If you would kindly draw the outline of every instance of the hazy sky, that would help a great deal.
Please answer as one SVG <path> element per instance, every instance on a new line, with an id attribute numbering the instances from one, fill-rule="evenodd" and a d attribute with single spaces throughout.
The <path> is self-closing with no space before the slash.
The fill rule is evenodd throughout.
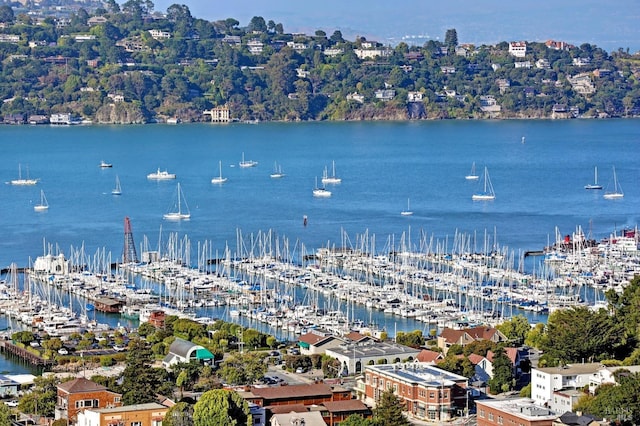
<path id="1" fill-rule="evenodd" d="M 243 27 L 254 16 L 261 16 L 266 20 L 282 23 L 286 32 L 305 32 L 310 34 L 319 28 L 329 33 L 338 28 L 348 40 L 359 35 L 382 42 L 399 41 L 404 35 L 426 35 L 434 39 L 443 39 L 447 28 L 456 28 L 460 42 L 493 44 L 502 41 L 524 40 L 528 41 L 563 40 L 574 44 L 591 43 L 610 51 L 629 47 L 632 53 L 640 50 L 640 0 L 444 0 L 400 0 L 396 2 L 377 0 L 326 0 L 322 1 L 260 0 L 185 0 L 181 1 L 155 0 L 155 9 L 164 12 L 172 3 L 186 4 L 194 17 L 212 20 L 236 18 Z"/>

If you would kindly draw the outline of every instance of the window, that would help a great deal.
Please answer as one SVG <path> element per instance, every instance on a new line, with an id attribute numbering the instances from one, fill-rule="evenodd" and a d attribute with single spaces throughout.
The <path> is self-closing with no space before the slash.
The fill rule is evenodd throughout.
<path id="1" fill-rule="evenodd" d="M 497 423 L 501 425 L 503 424 L 503 418 L 502 416 L 498 416 L 498 418 Z"/>
<path id="2" fill-rule="evenodd" d="M 489 412 L 488 415 L 488 419 L 489 421 L 493 421 L 494 419 L 493 413 L 491 412 Z"/>
<path id="3" fill-rule="evenodd" d="M 142 422 L 137 421 L 135 422 L 131 422 L 131 425 L 129 426 L 142 426 Z"/>
<path id="4" fill-rule="evenodd" d="M 480 409 L 478 412 L 478 416 L 482 418 L 486 417 L 485 416 L 485 412 L 484 409 Z"/>
<path id="5" fill-rule="evenodd" d="M 397 394 L 398 392 L 398 386 L 397 384 L 393 384 L 393 390 L 395 391 L 393 392 Z"/>
<path id="6" fill-rule="evenodd" d="M 116 397 L 114 397 L 114 403 L 119 403 L 121 398 L 118 396 Z"/>

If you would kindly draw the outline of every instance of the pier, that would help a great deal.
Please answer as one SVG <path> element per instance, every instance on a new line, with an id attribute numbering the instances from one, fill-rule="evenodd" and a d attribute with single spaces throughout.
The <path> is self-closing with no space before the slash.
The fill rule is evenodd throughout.
<path id="1" fill-rule="evenodd" d="M 13 344 L 9 341 L 5 340 L 0 340 L 0 353 L 9 354 L 13 355 L 22 359 L 30 363 L 35 366 L 42 367 L 46 367 L 50 366 L 54 364 L 54 360 L 45 359 L 39 356 L 34 354 L 26 349 Z"/>

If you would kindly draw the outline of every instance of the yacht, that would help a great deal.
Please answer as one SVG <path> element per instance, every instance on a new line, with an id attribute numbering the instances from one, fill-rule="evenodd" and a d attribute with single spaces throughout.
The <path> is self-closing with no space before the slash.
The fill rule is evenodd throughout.
<path id="1" fill-rule="evenodd" d="M 147 177 L 148 179 L 159 180 L 168 180 L 175 179 L 177 174 L 169 173 L 167 170 L 161 171 L 159 167 L 156 172 L 148 174 Z"/>

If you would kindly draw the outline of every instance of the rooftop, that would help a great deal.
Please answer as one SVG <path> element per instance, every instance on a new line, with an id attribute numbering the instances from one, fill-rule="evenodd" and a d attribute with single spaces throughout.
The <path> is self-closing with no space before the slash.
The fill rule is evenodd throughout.
<path id="1" fill-rule="evenodd" d="M 402 381 L 427 386 L 452 386 L 457 382 L 465 382 L 469 381 L 466 377 L 443 370 L 427 363 L 417 362 L 403 363 L 370 366 L 366 366 L 366 371 L 371 371 L 397 378 Z"/>
<path id="2" fill-rule="evenodd" d="M 553 375 L 558 374 L 565 376 L 567 375 L 586 374 L 590 374 L 594 373 L 603 367 L 601 363 L 584 363 L 580 364 L 568 364 L 564 366 L 542 368 L 538 368 L 535 370 L 542 372 Z"/>
<path id="3" fill-rule="evenodd" d="M 551 420 L 555 420 L 558 416 L 552 413 L 549 409 L 537 406 L 533 402 L 533 400 L 526 398 L 518 398 L 518 399 L 496 400 L 498 399 L 488 400 L 480 400 L 476 401 L 479 411 L 483 406 L 495 409 L 522 419 L 530 421 Z"/>

